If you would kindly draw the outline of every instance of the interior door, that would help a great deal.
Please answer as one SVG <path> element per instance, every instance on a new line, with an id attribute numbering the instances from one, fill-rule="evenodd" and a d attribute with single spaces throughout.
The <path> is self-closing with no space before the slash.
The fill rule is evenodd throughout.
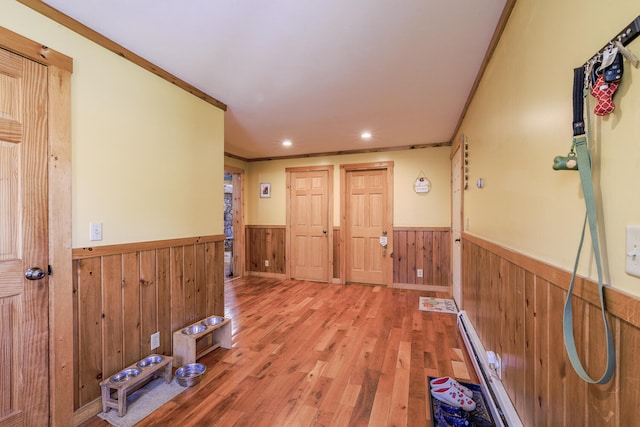
<path id="1" fill-rule="evenodd" d="M 36 425 L 41 426 L 48 425 L 49 408 L 48 375 L 48 209 L 47 170 L 47 86 L 46 67 L 0 49 L 0 426 Z M 25 278 L 27 269 L 32 280 Z"/>
<path id="2" fill-rule="evenodd" d="M 451 216 L 452 254 L 452 295 L 458 306 L 462 308 L 461 270 L 462 258 L 461 260 L 462 250 L 461 236 L 462 228 L 462 187 L 463 183 L 462 150 L 459 145 L 451 160 L 451 179 L 452 203 Z"/>
<path id="3" fill-rule="evenodd" d="M 319 281 L 326 281 L 330 280 L 329 267 L 329 244 L 330 240 L 329 227 L 329 170 L 293 170 L 289 172 L 290 232 L 290 276 L 297 279 Z"/>
<path id="4" fill-rule="evenodd" d="M 351 170 L 346 172 L 346 187 L 347 191 L 346 222 L 345 238 L 347 263 L 346 270 L 346 281 L 351 282 L 387 285 L 389 268 L 388 256 L 392 250 L 391 241 L 392 233 L 388 209 L 389 205 L 388 192 L 387 169 L 376 169 L 374 170 Z"/>

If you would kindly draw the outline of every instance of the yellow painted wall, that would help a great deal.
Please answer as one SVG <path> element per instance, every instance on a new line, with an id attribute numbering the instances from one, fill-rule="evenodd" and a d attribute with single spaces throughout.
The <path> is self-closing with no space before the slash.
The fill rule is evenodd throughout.
<path id="1" fill-rule="evenodd" d="M 224 112 L 38 14 L 14 1 L 0 0 L 0 25 L 69 56 L 75 60 L 72 78 L 72 151 L 73 247 L 80 247 L 217 234 L 222 234 L 223 190 L 219 183 L 223 175 Z M 103 222 L 103 241 L 89 242 L 89 222 Z"/>
<path id="2" fill-rule="evenodd" d="M 286 225 L 286 168 L 334 164 L 334 227 L 340 226 L 340 165 L 385 161 L 394 161 L 394 226 L 419 227 L 450 227 L 450 147 L 433 148 L 373 153 L 254 162 L 247 163 L 249 169 L 245 208 L 247 225 Z M 414 184 L 421 172 L 431 181 L 432 189 L 428 194 L 417 194 L 414 190 Z M 272 183 L 272 198 L 259 198 L 259 183 Z"/>
<path id="3" fill-rule="evenodd" d="M 518 0 L 503 36 L 482 80 L 461 128 L 469 142 L 470 189 L 464 193 L 464 216 L 470 220 L 468 232 L 569 270 L 573 265 L 585 210 L 578 172 L 553 171 L 551 167 L 555 156 L 568 154 L 572 136 L 572 90 L 573 68 L 581 65 L 637 16 L 640 10 L 636 2 L 622 1 L 602 2 L 578 0 Z M 595 187 L 599 190 L 600 221 L 604 259 L 608 260 L 607 281 L 616 287 L 640 296 L 640 279 L 625 274 L 625 225 L 640 224 L 640 198 L 637 186 L 640 169 L 640 71 L 625 63 L 625 73 L 622 84 L 614 98 L 617 108 L 611 116 L 593 119 Z M 587 243 L 579 273 L 596 279 L 595 265 Z M 640 56 L 640 38 L 628 47 Z M 479 190 L 474 184 L 479 176 L 485 179 L 485 188 Z"/>

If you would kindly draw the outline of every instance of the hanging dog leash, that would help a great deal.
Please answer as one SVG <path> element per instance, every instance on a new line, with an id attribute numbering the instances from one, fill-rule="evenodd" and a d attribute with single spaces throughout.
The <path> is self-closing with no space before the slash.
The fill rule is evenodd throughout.
<path id="1" fill-rule="evenodd" d="M 597 116 L 605 116 L 614 111 L 613 95 L 618 87 L 624 70 L 623 57 L 637 68 L 640 64 L 639 60 L 625 47 L 640 35 L 640 16 L 638 16 L 582 67 L 574 69 L 573 102 L 573 141 L 569 154 L 565 156 L 557 156 L 554 160 L 553 170 L 579 170 L 580 177 L 586 208 L 586 213 L 579 245 L 563 314 L 563 323 L 564 343 L 570 361 L 575 371 L 584 381 L 594 384 L 604 384 L 610 381 L 615 371 L 615 349 L 613 339 L 607 318 L 604 296 L 602 265 L 598 240 L 596 207 L 592 175 L 592 166 L 588 140 L 591 136 L 590 121 L 590 112 L 587 112 L 587 129 L 584 120 L 584 107 L 588 102 L 589 92 L 598 100 L 593 112 Z M 574 333 L 572 298 L 587 222 L 589 227 L 598 277 L 598 287 L 601 310 L 607 345 L 605 371 L 599 379 L 592 379 L 584 368 L 577 352 Z"/>
<path id="2" fill-rule="evenodd" d="M 573 107 L 573 144 L 568 157 L 556 157 L 553 168 L 557 170 L 579 170 L 580 177 L 586 208 L 586 213 L 583 225 L 581 237 L 563 314 L 563 330 L 565 347 L 570 361 L 575 371 L 584 381 L 594 384 L 606 384 L 611 378 L 615 370 L 615 349 L 612 336 L 607 318 L 605 305 L 602 266 L 598 241 L 596 207 L 591 168 L 591 157 L 587 141 L 589 134 L 585 129 L 584 116 L 584 106 L 585 100 L 588 96 L 588 81 L 585 77 L 585 67 L 574 68 Z M 598 277 L 598 285 L 603 324 L 605 329 L 607 345 L 606 359 L 606 370 L 599 379 L 592 379 L 583 367 L 577 352 L 574 333 L 572 302 L 572 297 L 581 251 L 583 245 L 587 222 L 589 227 Z"/>

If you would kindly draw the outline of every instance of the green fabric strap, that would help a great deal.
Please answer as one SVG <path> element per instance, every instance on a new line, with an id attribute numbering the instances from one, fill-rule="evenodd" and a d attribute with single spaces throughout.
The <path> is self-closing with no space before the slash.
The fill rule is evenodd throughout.
<path id="1" fill-rule="evenodd" d="M 606 314 L 602 268 L 598 240 L 597 227 L 596 208 L 591 169 L 591 158 L 585 135 L 574 136 L 574 143 L 577 153 L 577 160 L 586 208 L 586 214 L 579 246 L 563 314 L 563 327 L 565 347 L 571 363 L 577 374 L 585 381 L 592 384 L 603 384 L 608 383 L 615 371 L 615 349 L 612 336 Z M 607 367 L 602 377 L 596 380 L 592 379 L 585 370 L 577 353 L 574 335 L 572 305 L 572 296 L 581 250 L 583 245 L 587 222 L 588 221 L 597 270 L 599 293 L 603 323 L 605 328 L 607 344 L 606 363 Z"/>

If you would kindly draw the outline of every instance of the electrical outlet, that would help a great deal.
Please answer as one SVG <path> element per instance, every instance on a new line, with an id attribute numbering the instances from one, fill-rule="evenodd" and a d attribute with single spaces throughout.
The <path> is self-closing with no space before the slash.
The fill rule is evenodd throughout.
<path id="1" fill-rule="evenodd" d="M 487 351 L 486 353 L 487 359 L 487 363 L 490 370 L 494 371 L 497 376 L 501 381 L 502 375 L 501 356 L 492 351 Z"/>
<path id="2" fill-rule="evenodd" d="M 160 333 L 159 331 L 151 335 L 150 341 L 151 343 L 151 350 L 153 350 L 159 347 L 160 345 Z"/>
<path id="3" fill-rule="evenodd" d="M 423 269 L 417 269 L 417 276 L 418 278 L 422 278 L 423 276 Z"/>
<path id="4" fill-rule="evenodd" d="M 269 260 L 264 260 L 264 265 L 265 267 L 269 267 L 270 263 L 269 265 Z"/>
<path id="5" fill-rule="evenodd" d="M 98 241 L 102 240 L 102 223 L 98 222 L 94 223 L 90 223 L 90 240 L 93 241 Z"/>

